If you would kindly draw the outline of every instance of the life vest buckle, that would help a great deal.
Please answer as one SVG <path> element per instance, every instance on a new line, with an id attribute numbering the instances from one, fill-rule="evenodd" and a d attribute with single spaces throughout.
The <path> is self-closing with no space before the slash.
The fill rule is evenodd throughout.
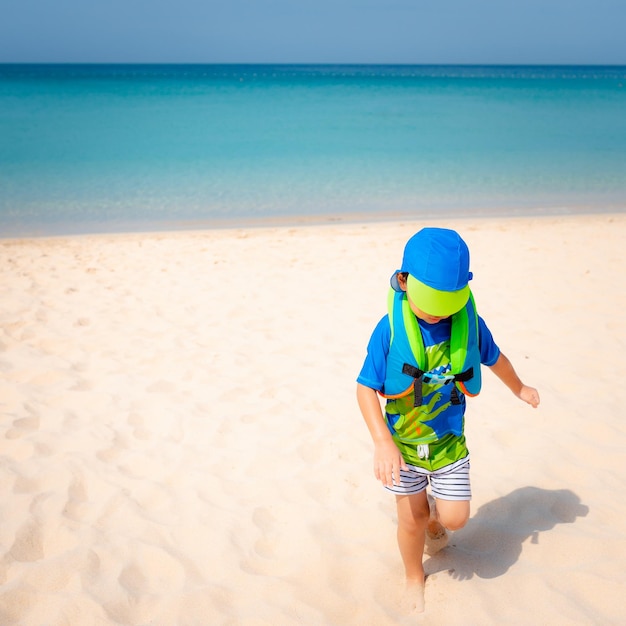
<path id="1" fill-rule="evenodd" d="M 427 383 L 431 383 L 443 385 L 447 385 L 451 383 L 456 379 L 455 375 L 451 374 L 443 374 L 425 373 L 423 378 L 423 382 Z"/>

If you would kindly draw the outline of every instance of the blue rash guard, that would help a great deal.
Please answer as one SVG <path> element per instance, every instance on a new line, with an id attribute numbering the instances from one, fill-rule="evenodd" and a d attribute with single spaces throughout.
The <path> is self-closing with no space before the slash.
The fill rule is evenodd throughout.
<path id="1" fill-rule="evenodd" d="M 387 424 L 407 463 L 418 465 L 423 464 L 416 453 L 416 444 L 425 443 L 432 444 L 434 457 L 438 457 L 436 465 L 445 465 L 456 460 L 450 456 L 461 458 L 467 454 L 463 432 L 464 425 L 465 397 L 461 393 L 458 405 L 449 401 L 453 385 L 424 385 L 423 406 L 413 410 L 413 397 L 387 400 L 386 415 Z M 366 358 L 357 380 L 360 384 L 383 393 L 391 335 L 389 316 L 384 316 L 377 325 L 369 341 Z M 433 324 L 417 319 L 423 337 L 426 361 L 425 372 L 434 374 L 445 375 L 451 371 L 450 348 L 451 318 Z M 478 327 L 480 359 L 482 364 L 491 366 L 497 361 L 500 351 L 483 319 L 478 316 Z M 436 449 L 439 444 L 447 450 L 439 456 Z"/>

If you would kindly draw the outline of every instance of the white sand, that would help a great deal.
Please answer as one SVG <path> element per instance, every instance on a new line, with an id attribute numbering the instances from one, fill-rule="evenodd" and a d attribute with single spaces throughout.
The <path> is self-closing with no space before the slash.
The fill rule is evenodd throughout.
<path id="1" fill-rule="evenodd" d="M 415 222 L 0 241 L 0 484 L 0 625 L 213 625 L 560 624 L 626 624 L 626 313 L 626 214 L 563 218 L 466 220 L 453 223 L 471 247 L 475 298 L 497 341 L 527 383 L 539 387 L 543 403 L 537 411 L 520 402 L 487 371 L 484 392 L 470 404 L 467 419 L 474 493 L 472 518 L 441 553 L 427 558 L 426 612 L 418 617 L 401 609 L 402 567 L 395 541 L 394 501 L 372 477 L 372 444 L 355 402 L 355 381 L 372 327 L 384 313 L 389 274 L 399 266 L 405 240 L 425 223 Z"/>

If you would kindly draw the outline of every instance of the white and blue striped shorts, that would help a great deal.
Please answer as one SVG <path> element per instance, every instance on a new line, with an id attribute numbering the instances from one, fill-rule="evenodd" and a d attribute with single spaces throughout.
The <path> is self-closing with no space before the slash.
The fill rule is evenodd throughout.
<path id="1" fill-rule="evenodd" d="M 425 490 L 430 482 L 432 495 L 443 500 L 471 500 L 471 489 L 469 473 L 470 467 L 469 455 L 435 471 L 407 464 L 408 470 L 400 470 L 400 485 L 385 486 L 386 489 L 398 495 L 407 495 L 416 494 Z"/>

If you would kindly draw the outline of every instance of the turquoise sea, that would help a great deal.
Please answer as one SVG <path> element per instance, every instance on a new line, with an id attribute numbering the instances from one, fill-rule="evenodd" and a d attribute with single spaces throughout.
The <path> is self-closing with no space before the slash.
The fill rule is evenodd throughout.
<path id="1" fill-rule="evenodd" d="M 0 236 L 182 228 L 281 221 L 436 216 L 626 211 L 626 67 L 383 66 L 223 65 L 0 65 Z"/>

